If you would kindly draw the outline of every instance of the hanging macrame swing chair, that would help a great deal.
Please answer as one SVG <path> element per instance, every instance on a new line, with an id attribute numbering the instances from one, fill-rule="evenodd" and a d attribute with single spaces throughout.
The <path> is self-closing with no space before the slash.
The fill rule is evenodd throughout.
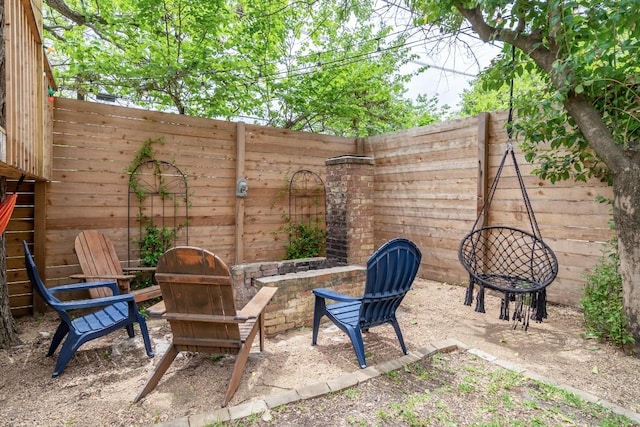
<path id="1" fill-rule="evenodd" d="M 516 302 L 512 318 L 514 329 L 520 322 L 525 330 L 529 327 L 529 320 L 532 316 L 538 322 L 547 317 L 546 306 L 546 287 L 552 283 L 558 272 L 557 258 L 552 250 L 542 239 L 511 144 L 509 144 L 502 159 L 494 181 L 489 190 L 487 199 L 471 230 L 462 240 L 459 247 L 459 258 L 470 277 L 465 299 L 465 305 L 472 305 L 474 288 L 478 286 L 475 311 L 484 313 L 484 293 L 486 288 L 503 293 L 501 305 L 500 319 L 510 320 L 509 305 L 510 301 Z M 488 212 L 508 155 L 512 158 L 526 209 L 532 232 L 504 225 L 479 227 L 479 220 Z"/>
<path id="2" fill-rule="evenodd" d="M 547 317 L 546 306 L 546 287 L 552 283 L 558 272 L 558 263 L 554 252 L 543 240 L 516 159 L 511 141 L 512 104 L 507 124 L 507 130 L 509 138 L 508 145 L 486 199 L 471 230 L 462 240 L 459 247 L 459 260 L 470 276 L 465 298 L 465 305 L 472 305 L 474 288 L 478 286 L 475 311 L 484 313 L 484 297 L 485 289 L 489 289 L 502 293 L 500 319 L 510 320 L 509 303 L 514 301 L 515 307 L 511 318 L 514 330 L 519 324 L 526 330 L 531 317 L 540 322 Z M 494 196 L 506 161 L 508 157 L 512 159 L 531 228 L 531 232 L 505 225 L 489 226 L 482 226 L 480 220 L 487 217 Z M 511 82 L 511 97 L 513 97 L 513 82 Z"/>

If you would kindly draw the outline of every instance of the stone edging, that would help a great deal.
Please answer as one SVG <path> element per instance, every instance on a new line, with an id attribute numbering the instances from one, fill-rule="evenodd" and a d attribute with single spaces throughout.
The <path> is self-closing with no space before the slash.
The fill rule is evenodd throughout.
<path id="1" fill-rule="evenodd" d="M 301 400 L 313 398 L 350 387 L 399 368 L 434 354 L 448 352 L 461 349 L 506 369 L 519 373 L 527 377 L 559 388 L 576 395 L 587 402 L 599 404 L 615 413 L 626 417 L 640 425 L 640 414 L 599 398 L 594 395 L 563 384 L 523 368 L 514 363 L 503 360 L 475 348 L 470 348 L 460 341 L 453 339 L 447 339 L 433 344 L 397 359 L 359 370 L 335 379 L 310 385 L 276 394 L 261 399 L 230 407 L 222 408 L 209 412 L 189 416 L 154 425 L 158 427 L 203 427 L 219 422 L 236 420 L 255 414 L 260 414 L 270 409 Z"/>

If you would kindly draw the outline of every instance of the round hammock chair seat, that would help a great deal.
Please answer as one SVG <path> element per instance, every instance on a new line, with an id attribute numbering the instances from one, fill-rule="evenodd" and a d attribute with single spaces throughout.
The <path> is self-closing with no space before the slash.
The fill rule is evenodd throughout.
<path id="1" fill-rule="evenodd" d="M 460 243 L 458 256 L 462 265 L 469 274 L 470 278 L 464 301 L 465 305 L 472 305 L 474 286 L 478 286 L 475 311 L 484 313 L 484 292 L 488 289 L 502 293 L 500 319 L 510 320 L 509 301 L 516 301 L 512 321 L 522 322 L 524 329 L 528 328 L 529 318 L 533 317 L 537 322 L 547 317 L 546 306 L 546 287 L 552 283 L 558 274 L 558 263 L 554 252 L 542 239 L 511 145 L 510 144 L 504 154 L 488 196 L 470 232 L 466 234 Z M 509 154 L 511 155 L 533 233 L 505 225 L 477 227 L 482 215 L 488 213 L 505 161 Z"/>
<path id="2" fill-rule="evenodd" d="M 463 266 L 470 274 L 477 284 L 498 291 L 511 293 L 526 292 L 535 292 L 543 289 L 551 283 L 556 277 L 558 270 L 557 260 L 550 247 L 533 234 L 514 228 L 502 226 L 491 226 L 478 229 L 466 235 L 460 246 L 460 260 Z"/>
<path id="3" fill-rule="evenodd" d="M 509 320 L 509 301 L 516 301 L 513 315 L 514 329 L 520 321 L 524 329 L 528 329 L 530 316 L 540 323 L 547 316 L 546 307 L 546 287 L 551 284 L 558 274 L 558 261 L 552 249 L 543 241 L 515 154 L 512 143 L 513 121 L 513 77 L 510 83 L 510 104 L 506 127 L 507 129 L 508 143 L 494 179 L 470 232 L 466 234 L 460 243 L 458 256 L 461 263 L 470 276 L 464 304 L 471 305 L 473 298 L 473 289 L 475 285 L 479 286 L 475 311 L 484 313 L 484 296 L 485 288 L 503 293 L 500 319 Z M 532 233 L 504 225 L 488 226 L 490 207 L 498 186 L 507 157 L 511 157 L 531 228 Z M 512 63 L 515 57 L 515 46 L 512 45 Z M 482 172 L 479 176 L 486 176 L 486 171 Z"/>
<path id="4" fill-rule="evenodd" d="M 479 285 L 475 311 L 484 313 L 484 290 L 489 289 L 503 293 L 501 305 L 500 319 L 510 320 L 509 301 L 516 301 L 512 321 L 524 321 L 524 326 L 528 328 L 528 319 L 531 315 L 537 322 L 547 317 L 546 308 L 546 288 L 556 278 L 558 271 L 557 259 L 550 247 L 539 238 L 532 234 L 515 228 L 503 226 L 490 226 L 474 230 L 466 235 L 461 242 L 459 250 L 459 260 L 470 276 L 470 281 L 466 292 L 465 305 L 472 305 L 474 285 Z M 525 313 L 526 309 L 532 309 L 534 314 Z"/>

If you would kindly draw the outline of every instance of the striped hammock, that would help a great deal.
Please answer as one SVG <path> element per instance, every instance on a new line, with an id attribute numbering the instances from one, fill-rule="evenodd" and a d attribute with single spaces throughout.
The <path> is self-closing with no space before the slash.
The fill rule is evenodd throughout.
<path id="1" fill-rule="evenodd" d="M 18 196 L 15 192 L 14 194 L 8 195 L 0 201 L 0 234 L 4 233 L 13 212 L 16 202 Z"/>

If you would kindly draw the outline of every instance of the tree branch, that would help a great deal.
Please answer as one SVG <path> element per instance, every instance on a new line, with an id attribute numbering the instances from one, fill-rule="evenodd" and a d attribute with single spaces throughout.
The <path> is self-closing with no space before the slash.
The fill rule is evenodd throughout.
<path id="1" fill-rule="evenodd" d="M 62 0 L 45 0 L 46 4 L 53 9 L 70 20 L 80 25 L 85 25 L 93 28 L 92 24 L 94 23 L 107 24 L 107 21 L 97 15 L 88 15 L 73 10 Z"/>
<path id="2" fill-rule="evenodd" d="M 559 73 L 553 66 L 554 62 L 561 59 L 555 42 L 546 47 L 539 32 L 534 32 L 527 34 L 507 29 L 502 29 L 490 26 L 485 20 L 479 7 L 468 9 L 458 2 L 456 8 L 470 23 L 473 28 L 484 41 L 500 40 L 515 46 L 524 52 L 542 69 L 549 74 L 552 83 L 556 89 L 567 94 L 562 104 L 573 118 L 591 147 L 602 160 L 606 163 L 610 170 L 622 170 L 629 159 L 624 153 L 622 147 L 616 144 L 612 134 L 602 119 L 601 113 L 595 109 L 592 103 L 572 90 L 571 83 L 566 77 L 570 71 L 567 67 L 562 67 Z"/>

